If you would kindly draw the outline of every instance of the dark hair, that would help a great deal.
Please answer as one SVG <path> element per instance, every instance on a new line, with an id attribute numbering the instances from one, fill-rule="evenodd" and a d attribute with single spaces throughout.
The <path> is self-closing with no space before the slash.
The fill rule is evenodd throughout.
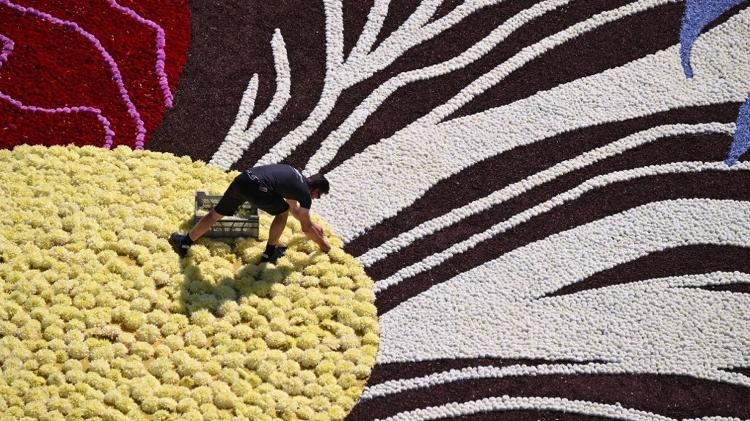
<path id="1" fill-rule="evenodd" d="M 329 193 L 329 183 L 327 179 L 321 174 L 316 174 L 307 178 L 307 182 L 310 190 L 319 189 L 323 195 Z"/>

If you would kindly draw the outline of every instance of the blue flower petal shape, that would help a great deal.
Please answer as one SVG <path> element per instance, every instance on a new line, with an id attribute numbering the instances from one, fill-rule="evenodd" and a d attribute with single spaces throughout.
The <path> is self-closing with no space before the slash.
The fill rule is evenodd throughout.
<path id="1" fill-rule="evenodd" d="M 680 53 L 683 70 L 687 78 L 692 78 L 693 73 L 690 61 L 690 54 L 694 43 L 697 39 L 704 28 L 728 10 L 748 0 L 688 0 L 681 24 L 680 41 Z"/>
<path id="2" fill-rule="evenodd" d="M 728 155 L 724 162 L 730 166 L 737 162 L 741 155 L 750 149 L 750 97 L 749 95 L 744 104 L 740 108 L 739 114 L 736 123 L 736 128 L 734 137 L 729 154 Z"/>
<path id="3" fill-rule="evenodd" d="M 748 0 L 687 0 L 684 14 L 681 22 L 680 41 L 680 56 L 684 73 L 688 79 L 693 78 L 693 72 L 690 60 L 691 51 L 694 44 L 705 27 L 729 10 L 747 1 Z M 730 150 L 724 162 L 729 166 L 735 164 L 740 157 L 750 149 L 750 95 L 741 107 L 736 123 L 736 130 Z"/>

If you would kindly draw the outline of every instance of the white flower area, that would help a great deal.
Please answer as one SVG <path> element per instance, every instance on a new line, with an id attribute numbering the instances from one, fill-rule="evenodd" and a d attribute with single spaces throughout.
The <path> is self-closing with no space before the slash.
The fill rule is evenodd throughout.
<path id="1" fill-rule="evenodd" d="M 541 297 L 608 268 L 660 250 L 686 244 L 750 245 L 750 203 L 727 200 L 687 199 L 652 203 L 569 230 L 518 249 L 430 289 L 381 316 L 381 346 L 378 359 L 381 363 L 453 358 L 485 357 L 596 360 L 604 363 L 552 364 L 538 366 L 474 367 L 434 374 L 419 378 L 394 380 L 367 387 L 363 400 L 460 380 L 544 374 L 648 373 L 685 375 L 710 380 L 750 386 L 750 377 L 721 369 L 750 364 L 749 344 L 750 296 L 746 294 L 720 293 L 687 287 L 750 282 L 750 274 L 735 272 L 716 272 L 697 275 L 644 280 L 636 283 L 612 286 L 559 297 Z"/>
<path id="2" fill-rule="evenodd" d="M 707 285 L 749 281 L 750 275 L 738 273 L 711 274 L 673 279 L 649 280 L 638 284 L 615 286 L 560 297 L 540 298 L 567 285 L 575 283 L 603 270 L 661 250 L 687 244 L 719 244 L 745 246 L 750 245 L 750 203 L 729 200 L 683 199 L 650 203 L 549 237 L 513 251 L 438 285 L 398 306 L 381 317 L 382 340 L 379 358 L 381 362 L 406 361 L 491 355 L 508 357 L 557 358 L 618 361 L 625 358 L 635 366 L 674 370 L 702 370 L 750 363 L 750 355 L 739 352 L 750 344 L 747 321 L 750 317 L 750 296 L 743 294 L 721 294 L 700 290 L 674 288 L 683 285 Z M 695 342 L 698 347 L 689 349 L 679 346 L 681 341 Z M 613 336 L 601 336 L 602 329 L 618 333 Z M 697 362 L 701 367 L 688 368 Z"/>
<path id="3" fill-rule="evenodd" d="M 681 124 L 660 126 L 640 132 L 585 153 L 573 159 L 565 161 L 516 183 L 507 186 L 482 199 L 451 211 L 446 214 L 428 221 L 406 232 L 363 254 L 358 258 L 368 267 L 390 254 L 404 248 L 414 241 L 457 223 L 471 215 L 478 213 L 526 192 L 533 188 L 561 176 L 645 144 L 657 141 L 667 136 L 686 134 L 713 133 L 732 134 L 735 124 L 708 123 L 704 124 L 687 125 Z M 585 192 L 604 184 L 642 176 L 681 171 L 692 167 L 685 164 L 677 164 L 633 171 L 622 171 L 589 180 L 587 184 L 516 216 L 510 221 L 499 225 L 491 231 L 475 237 L 457 246 L 459 250 L 464 250 L 501 229 L 506 229 L 521 222 L 528 220 L 531 215 L 535 216 Z M 712 168 L 723 170 L 727 168 L 719 164 L 709 164 Z M 420 266 L 425 267 L 425 261 Z"/>
<path id="4" fill-rule="evenodd" d="M 319 213 L 334 225 L 347 243 L 363 234 L 366 230 L 411 204 L 437 182 L 482 160 L 523 145 L 531 144 L 561 133 L 598 124 L 629 119 L 683 107 L 743 101 L 750 90 L 750 43 L 736 43 L 736 39 L 750 39 L 750 11 L 743 11 L 701 37 L 696 44 L 693 54 L 695 77 L 688 81 L 682 73 L 678 45 L 610 70 L 565 84 L 513 103 L 473 115 L 440 123 L 440 119 L 458 106 L 442 111 L 438 108 L 431 114 L 372 146 L 327 174 L 335 188 L 316 205 Z M 500 81 L 503 73 L 499 73 L 470 93 L 474 96 Z M 462 103 L 468 101 L 467 93 L 460 98 Z M 733 63 L 732 67 L 715 63 Z M 414 177 L 415 169 L 419 169 L 419 177 Z M 337 206 L 344 201 L 348 206 Z"/>

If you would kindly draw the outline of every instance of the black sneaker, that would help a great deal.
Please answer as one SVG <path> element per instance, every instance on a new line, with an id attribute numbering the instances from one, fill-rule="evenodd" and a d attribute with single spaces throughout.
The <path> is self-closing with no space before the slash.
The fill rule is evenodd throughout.
<path id="1" fill-rule="evenodd" d="M 261 255 L 261 262 L 268 262 L 273 263 L 275 264 L 278 259 L 279 258 L 283 256 L 287 248 L 285 247 L 276 247 L 269 257 L 265 252 Z"/>
<path id="2" fill-rule="evenodd" d="M 177 233 L 173 233 L 169 238 L 169 242 L 173 249 L 181 258 L 185 257 L 188 251 L 189 247 L 182 244 L 183 236 Z"/>

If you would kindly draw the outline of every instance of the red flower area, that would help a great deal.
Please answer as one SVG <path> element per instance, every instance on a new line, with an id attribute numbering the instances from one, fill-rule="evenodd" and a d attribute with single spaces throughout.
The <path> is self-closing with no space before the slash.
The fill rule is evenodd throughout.
<path id="1" fill-rule="evenodd" d="M 0 0 L 0 148 L 10 148 L 19 144 L 86 144 L 109 147 L 122 144 L 141 149 L 162 119 L 166 108 L 172 107 L 172 96 L 185 61 L 190 35 L 190 13 L 186 0 L 164 2 L 148 0 Z"/>

